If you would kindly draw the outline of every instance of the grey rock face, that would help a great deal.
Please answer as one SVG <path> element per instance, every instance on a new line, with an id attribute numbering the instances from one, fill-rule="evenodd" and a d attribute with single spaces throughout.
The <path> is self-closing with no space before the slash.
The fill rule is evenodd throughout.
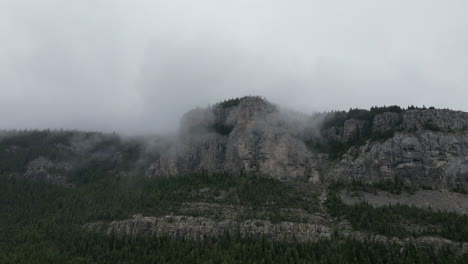
<path id="1" fill-rule="evenodd" d="M 401 122 L 401 118 L 399 114 L 398 113 L 390 112 L 386 112 L 381 114 L 376 115 L 373 121 L 372 131 L 381 133 L 389 131 L 396 125 Z"/>
<path id="2" fill-rule="evenodd" d="M 162 236 L 167 235 L 171 237 L 199 240 L 214 239 L 221 237 L 227 232 L 233 234 L 237 231 L 243 237 L 252 237 L 256 238 L 265 237 L 275 240 L 288 241 L 297 241 L 301 242 L 310 241 L 317 241 L 318 239 L 329 238 L 331 235 L 329 227 L 314 224 L 302 223 L 282 222 L 274 224 L 267 220 L 260 220 L 252 219 L 240 222 L 228 219 L 220 221 L 216 221 L 203 217 L 179 216 L 149 217 L 144 217 L 141 215 L 135 215 L 130 219 L 117 221 L 113 221 L 109 223 L 99 222 L 87 224 L 84 228 L 90 231 L 99 232 L 103 232 L 107 234 L 113 234 L 133 236 Z"/>
<path id="3" fill-rule="evenodd" d="M 239 106 L 215 110 L 215 119 L 223 125 L 233 125 L 233 130 L 227 135 L 221 135 L 214 132 L 209 132 L 197 135 L 181 133 L 179 143 L 175 146 L 159 160 L 152 164 L 148 172 L 150 176 L 183 174 L 193 172 L 223 172 L 238 173 L 243 172 L 247 173 L 262 174 L 281 179 L 305 179 L 313 178 L 315 171 L 312 153 L 308 150 L 303 141 L 299 140 L 292 135 L 291 129 L 279 116 L 278 108 L 260 98 L 254 97 L 241 98 Z"/>
<path id="4" fill-rule="evenodd" d="M 464 131 L 468 129 L 468 113 L 457 111 L 434 109 L 429 109 L 427 110 L 412 110 L 408 111 L 403 114 L 403 127 L 407 130 L 423 130 L 427 129 L 432 130 L 438 130 L 446 132 L 457 131 Z"/>
<path id="5" fill-rule="evenodd" d="M 343 137 L 344 129 L 341 127 L 330 127 L 330 128 L 322 130 L 322 136 L 324 141 L 327 142 L 334 141 L 341 142 L 343 141 Z"/>
<path id="6" fill-rule="evenodd" d="M 407 185 L 430 187 L 436 189 L 449 189 L 457 186 L 468 187 L 468 132 L 450 133 L 427 131 L 422 131 L 418 134 L 404 132 L 396 133 L 394 137 L 382 142 L 371 142 L 361 147 L 357 158 L 347 155 L 333 166 L 324 177 L 329 180 L 362 181 L 369 183 L 383 181 L 401 182 Z"/>
<path id="7" fill-rule="evenodd" d="M 55 163 L 42 156 L 41 156 L 36 159 L 32 161 L 28 164 L 27 169 L 23 176 L 30 179 L 39 180 L 54 184 L 59 185 L 66 187 L 73 187 L 73 184 L 69 183 L 67 177 L 63 175 L 70 170 L 71 170 L 71 166 L 66 163 Z"/>
<path id="8" fill-rule="evenodd" d="M 409 245 L 414 245 L 419 248 L 434 248 L 437 250 L 445 248 L 449 248 L 452 252 L 460 253 L 464 253 L 468 252 L 468 243 L 461 243 L 438 237 L 425 236 L 404 238 L 390 237 L 359 231 L 353 231 L 349 223 L 345 221 L 338 223 L 334 228 L 323 224 L 288 222 L 273 223 L 267 220 L 251 219 L 245 221 L 239 222 L 229 219 L 218 221 L 203 217 L 179 216 L 147 217 L 138 214 L 129 219 L 109 222 L 95 222 L 84 225 L 84 229 L 91 232 L 100 232 L 109 235 L 114 234 L 120 236 L 168 236 L 174 238 L 181 238 L 195 240 L 214 240 L 221 237 L 226 233 L 234 234 L 237 233 L 242 237 L 259 238 L 263 237 L 277 241 L 298 242 L 316 241 L 326 239 L 330 239 L 332 233 L 337 233 L 346 238 L 362 241 L 370 241 L 387 244 L 400 245 L 402 248 Z"/>
<path id="9" fill-rule="evenodd" d="M 456 242 L 446 239 L 439 237 L 434 237 L 428 236 L 412 238 L 407 238 L 389 237 L 381 235 L 376 235 L 358 231 L 344 232 L 343 235 L 349 239 L 352 239 L 360 241 L 369 241 L 386 244 L 399 245 L 402 249 L 407 246 L 412 245 L 420 249 L 433 249 L 437 250 L 448 249 L 452 252 L 459 254 L 465 254 L 467 251 L 468 243 L 462 243 Z"/>
<path id="10" fill-rule="evenodd" d="M 379 140 L 368 139 L 365 145 L 351 147 L 339 160 L 328 160 L 326 154 L 316 153 L 310 150 L 304 143 L 305 126 L 284 117 L 277 107 L 258 97 L 243 97 L 238 106 L 203 110 L 197 110 L 199 115 L 192 113 L 188 114 L 182 127 L 177 144 L 155 161 L 147 172 L 148 176 L 171 175 L 195 172 L 221 172 L 238 173 L 242 172 L 265 175 L 284 180 L 311 181 L 319 183 L 328 183 L 334 181 L 350 181 L 354 180 L 367 182 L 390 181 L 416 186 L 425 186 L 437 189 L 468 188 L 468 113 L 446 110 L 411 110 L 401 113 L 386 112 L 376 115 L 372 123 L 363 120 L 347 119 L 342 127 L 337 126 L 321 130 L 321 134 L 312 136 L 319 142 L 341 142 L 346 144 L 356 138 L 363 137 L 363 132 L 382 133 L 391 132 L 390 137 Z M 229 133 L 222 135 L 213 130 L 206 129 L 216 123 L 233 128 Z M 188 133 L 196 127 L 205 129 L 195 129 L 198 133 Z M 322 124 L 315 124 L 317 131 Z"/>
<path id="11" fill-rule="evenodd" d="M 429 207 L 435 210 L 455 212 L 461 214 L 468 214 L 468 195 L 464 194 L 429 190 L 419 190 L 412 194 L 404 193 L 398 195 L 379 190 L 375 193 L 361 192 L 341 192 L 341 200 L 346 204 L 351 205 L 365 202 L 375 207 L 378 207 L 390 205 L 399 205 L 397 204 L 413 206 L 421 208 L 427 208 Z"/>
<path id="12" fill-rule="evenodd" d="M 346 142 L 350 141 L 354 139 L 362 136 L 365 128 L 369 125 L 367 121 L 354 119 L 350 119 L 346 121 L 344 125 L 343 137 L 343 141 Z"/>

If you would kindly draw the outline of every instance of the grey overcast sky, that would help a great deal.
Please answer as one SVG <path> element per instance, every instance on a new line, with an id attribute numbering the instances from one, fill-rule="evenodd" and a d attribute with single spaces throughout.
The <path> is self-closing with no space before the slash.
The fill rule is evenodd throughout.
<path id="1" fill-rule="evenodd" d="M 146 0 L 0 0 L 0 128 L 70 128 L 138 133 L 164 132 L 175 128 L 184 112 L 194 107 L 207 105 L 226 98 L 248 95 L 261 95 L 273 102 L 305 113 L 354 107 L 367 108 L 374 105 L 426 105 L 468 111 L 468 0 L 394 0 L 390 1 L 368 0 L 292 0 L 288 1 L 222 0 Z"/>

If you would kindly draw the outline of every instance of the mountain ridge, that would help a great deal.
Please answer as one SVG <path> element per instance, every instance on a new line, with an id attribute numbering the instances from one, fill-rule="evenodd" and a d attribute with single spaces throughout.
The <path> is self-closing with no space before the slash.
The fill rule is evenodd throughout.
<path id="1" fill-rule="evenodd" d="M 57 130 L 35 131 L 13 131 L 0 133 L 0 175 L 2 200 L 0 214 L 6 223 L 6 229 L 0 231 L 11 237 L 10 230 L 16 228 L 20 235 L 24 227 L 41 230 L 44 237 L 52 230 L 60 235 L 74 236 L 62 230 L 72 230 L 76 233 L 85 232 L 83 236 L 104 234 L 111 239 L 152 237 L 209 241 L 218 241 L 233 235 L 241 239 L 267 239 L 281 243 L 321 243 L 325 241 L 356 241 L 373 243 L 440 252 L 446 249 L 458 256 L 468 252 L 468 197 L 466 193 L 468 173 L 468 112 L 436 109 L 404 109 L 394 106 L 307 115 L 282 109 L 260 97 L 244 97 L 189 111 L 182 119 L 179 131 L 173 137 L 122 137 L 116 134 Z M 45 220 L 47 230 L 27 224 Z M 22 236 L 12 236 L 22 242 Z"/>
<path id="2" fill-rule="evenodd" d="M 260 174 L 285 180 L 308 181 L 327 184 L 333 181 L 361 181 L 369 183 L 383 181 L 401 182 L 405 184 L 428 188 L 443 189 L 468 188 L 468 113 L 442 109 L 425 108 L 404 110 L 398 107 L 376 107 L 370 110 L 351 109 L 348 113 L 340 112 L 310 116 L 308 120 L 299 120 L 289 119 L 278 107 L 259 97 L 244 97 L 229 103 L 225 107 L 221 104 L 216 105 L 211 109 L 199 110 L 186 114 L 182 121 L 182 128 L 179 135 L 180 144 L 161 156 L 148 171 L 149 176 L 170 175 L 192 172 L 212 172 L 249 173 Z M 230 128 L 223 131 L 209 130 L 210 127 Z M 199 127 L 197 136 L 193 136 L 186 132 L 192 131 Z M 194 118 L 196 114 L 202 115 L 204 110 L 206 119 Z"/>

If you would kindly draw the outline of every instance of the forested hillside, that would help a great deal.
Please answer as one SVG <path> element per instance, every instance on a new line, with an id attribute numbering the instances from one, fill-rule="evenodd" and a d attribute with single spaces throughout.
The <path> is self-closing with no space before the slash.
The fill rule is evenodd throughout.
<path id="1" fill-rule="evenodd" d="M 194 201 L 210 201 L 210 195 L 199 196 L 192 193 L 193 189 L 211 187 L 214 193 L 229 187 L 239 188 L 236 192 L 239 204 L 262 208 L 271 203 L 271 212 L 276 211 L 279 207 L 291 206 L 311 211 L 317 211 L 306 202 L 304 197 L 296 195 L 289 186 L 275 180 L 248 176 L 232 177 L 225 175 L 197 175 L 157 180 L 116 178 L 108 176 L 74 189 L 69 189 L 38 181 L 21 180 L 3 175 L 0 180 L 0 263 L 178 263 L 467 263 L 468 255 L 462 256 L 443 249 L 436 252 L 430 249 L 417 249 L 409 245 L 402 252 L 400 246 L 345 239 L 338 234 L 334 235 L 331 239 L 305 243 L 272 241 L 265 237 L 260 239 L 242 238 L 236 233 L 227 233 L 216 240 L 194 241 L 167 237 L 123 236 L 88 232 L 82 228 L 83 223 L 96 220 L 112 220 L 124 218 L 131 214 L 138 212 L 152 215 L 165 214 L 180 207 L 183 202 Z M 327 206 L 336 207 L 332 200 Z M 224 203 L 231 203 L 227 196 Z M 269 217 L 276 221 L 273 216 L 258 216 Z M 378 226 L 384 222 L 372 224 Z"/>
<path id="2" fill-rule="evenodd" d="M 468 196 L 466 192 L 467 144 L 466 127 L 466 113 L 445 110 L 390 107 L 375 107 L 369 110 L 352 109 L 347 112 L 331 112 L 312 117 L 280 112 L 277 107 L 257 96 L 224 101 L 209 108 L 191 111 L 184 116 L 179 134 L 173 137 L 123 137 L 116 134 L 60 130 L 0 131 L 0 263 L 434 263 L 468 263 Z M 430 197 L 416 203 L 387 203 L 390 198 L 409 202 L 415 197 Z M 431 208 L 435 201 L 431 197 L 449 197 L 437 203 L 437 209 Z"/>

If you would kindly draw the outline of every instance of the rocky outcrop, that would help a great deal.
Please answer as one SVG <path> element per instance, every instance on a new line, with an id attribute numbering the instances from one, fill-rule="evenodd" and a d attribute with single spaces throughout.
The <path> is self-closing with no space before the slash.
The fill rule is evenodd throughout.
<path id="1" fill-rule="evenodd" d="M 347 142 L 351 141 L 357 138 L 361 138 L 363 136 L 365 128 L 369 126 L 368 122 L 364 120 L 350 119 L 345 121 L 344 126 L 343 132 L 342 141 Z"/>
<path id="2" fill-rule="evenodd" d="M 397 125 L 401 123 L 401 119 L 402 119 L 399 113 L 390 112 L 387 112 L 376 115 L 373 121 L 372 131 L 374 132 L 383 133 L 390 131 Z"/>
<path id="3" fill-rule="evenodd" d="M 297 223 L 287 222 L 273 223 L 268 220 L 249 219 L 245 221 L 239 222 L 229 219 L 218 221 L 203 217 L 181 216 L 145 217 L 141 215 L 134 215 L 131 219 L 127 219 L 118 221 L 113 221 L 109 223 L 99 222 L 87 224 L 84 228 L 90 231 L 121 235 L 136 236 L 169 236 L 175 238 L 181 238 L 199 240 L 216 239 L 222 236 L 227 232 L 232 234 L 239 233 L 241 237 L 247 237 L 258 238 L 265 237 L 274 240 L 296 242 L 316 241 L 319 239 L 330 238 L 331 233 L 329 228 L 322 225 L 306 223 Z"/>
<path id="4" fill-rule="evenodd" d="M 181 238 L 195 240 L 215 240 L 228 233 L 232 235 L 238 234 L 244 238 L 265 238 L 278 241 L 295 242 L 312 242 L 325 239 L 330 239 L 333 233 L 348 239 L 352 239 L 362 241 L 369 241 L 386 244 L 399 245 L 403 248 L 410 245 L 423 249 L 433 248 L 437 250 L 444 249 L 448 249 L 454 252 L 463 254 L 468 252 L 468 243 L 455 242 L 444 238 L 428 236 L 400 238 L 396 237 L 391 237 L 360 231 L 353 231 L 350 225 L 347 221 L 340 222 L 334 227 L 321 224 L 289 222 L 285 222 L 273 223 L 268 220 L 252 219 L 240 222 L 229 219 L 217 221 L 203 217 L 181 216 L 143 217 L 140 213 L 132 216 L 133 218 L 109 222 L 97 222 L 86 224 L 83 228 L 88 231 L 104 233 L 108 235 L 127 236 L 168 236 L 174 238 Z"/>
<path id="5" fill-rule="evenodd" d="M 452 252 L 459 254 L 464 254 L 468 252 L 468 243 L 461 243 L 453 241 L 439 237 L 431 237 L 431 236 L 403 238 L 393 237 L 389 237 L 381 235 L 371 234 L 363 232 L 357 231 L 352 231 L 354 232 L 344 233 L 344 236 L 349 239 L 352 239 L 360 241 L 368 241 L 378 243 L 389 244 L 394 245 L 398 245 L 402 248 L 412 245 L 420 249 L 435 249 L 436 251 L 444 249 L 447 249 Z"/>
<path id="6" fill-rule="evenodd" d="M 375 190 L 375 193 L 373 193 L 358 191 L 353 192 L 345 191 L 341 193 L 341 200 L 346 204 L 351 205 L 358 204 L 362 202 L 365 202 L 375 207 L 378 207 L 392 205 L 407 205 L 422 208 L 430 208 L 437 211 L 449 211 L 461 214 L 468 214 L 468 195 L 444 191 L 420 190 L 411 194 L 404 192 L 399 195 L 379 190 Z"/>
<path id="7" fill-rule="evenodd" d="M 26 171 L 23 176 L 30 179 L 39 180 L 58 185 L 66 187 L 72 187 L 74 186 L 65 175 L 71 170 L 70 164 L 62 162 L 58 163 L 55 163 L 48 159 L 40 155 L 38 158 L 30 162 L 27 167 Z"/>
<path id="8" fill-rule="evenodd" d="M 412 110 L 406 111 L 403 115 L 403 122 L 402 127 L 409 131 L 430 130 L 442 131 L 444 132 L 465 131 L 468 129 L 468 113 L 457 111 L 437 109 L 428 109 L 426 110 Z"/>
<path id="9" fill-rule="evenodd" d="M 396 245 L 400 246 L 402 249 L 408 246 L 414 246 L 421 249 L 433 249 L 437 250 L 446 249 L 458 254 L 463 254 L 468 253 L 468 243 L 464 242 L 458 242 L 440 237 L 432 236 L 424 236 L 414 237 L 410 236 L 405 238 L 393 237 L 362 231 L 357 231 L 353 230 L 350 224 L 347 220 L 343 220 L 336 225 L 334 231 L 335 232 L 345 238 L 361 241 L 367 241 L 377 243 Z"/>
<path id="10" fill-rule="evenodd" d="M 450 133 L 424 130 L 419 133 L 399 132 L 389 139 L 383 142 L 375 141 L 360 147 L 358 156 L 345 155 L 343 159 L 335 163 L 325 175 L 323 179 L 328 180 L 362 181 L 369 183 L 384 181 L 399 182 L 407 185 L 419 187 L 423 186 L 435 189 L 450 189 L 458 187 L 468 188 L 468 132 Z"/>

